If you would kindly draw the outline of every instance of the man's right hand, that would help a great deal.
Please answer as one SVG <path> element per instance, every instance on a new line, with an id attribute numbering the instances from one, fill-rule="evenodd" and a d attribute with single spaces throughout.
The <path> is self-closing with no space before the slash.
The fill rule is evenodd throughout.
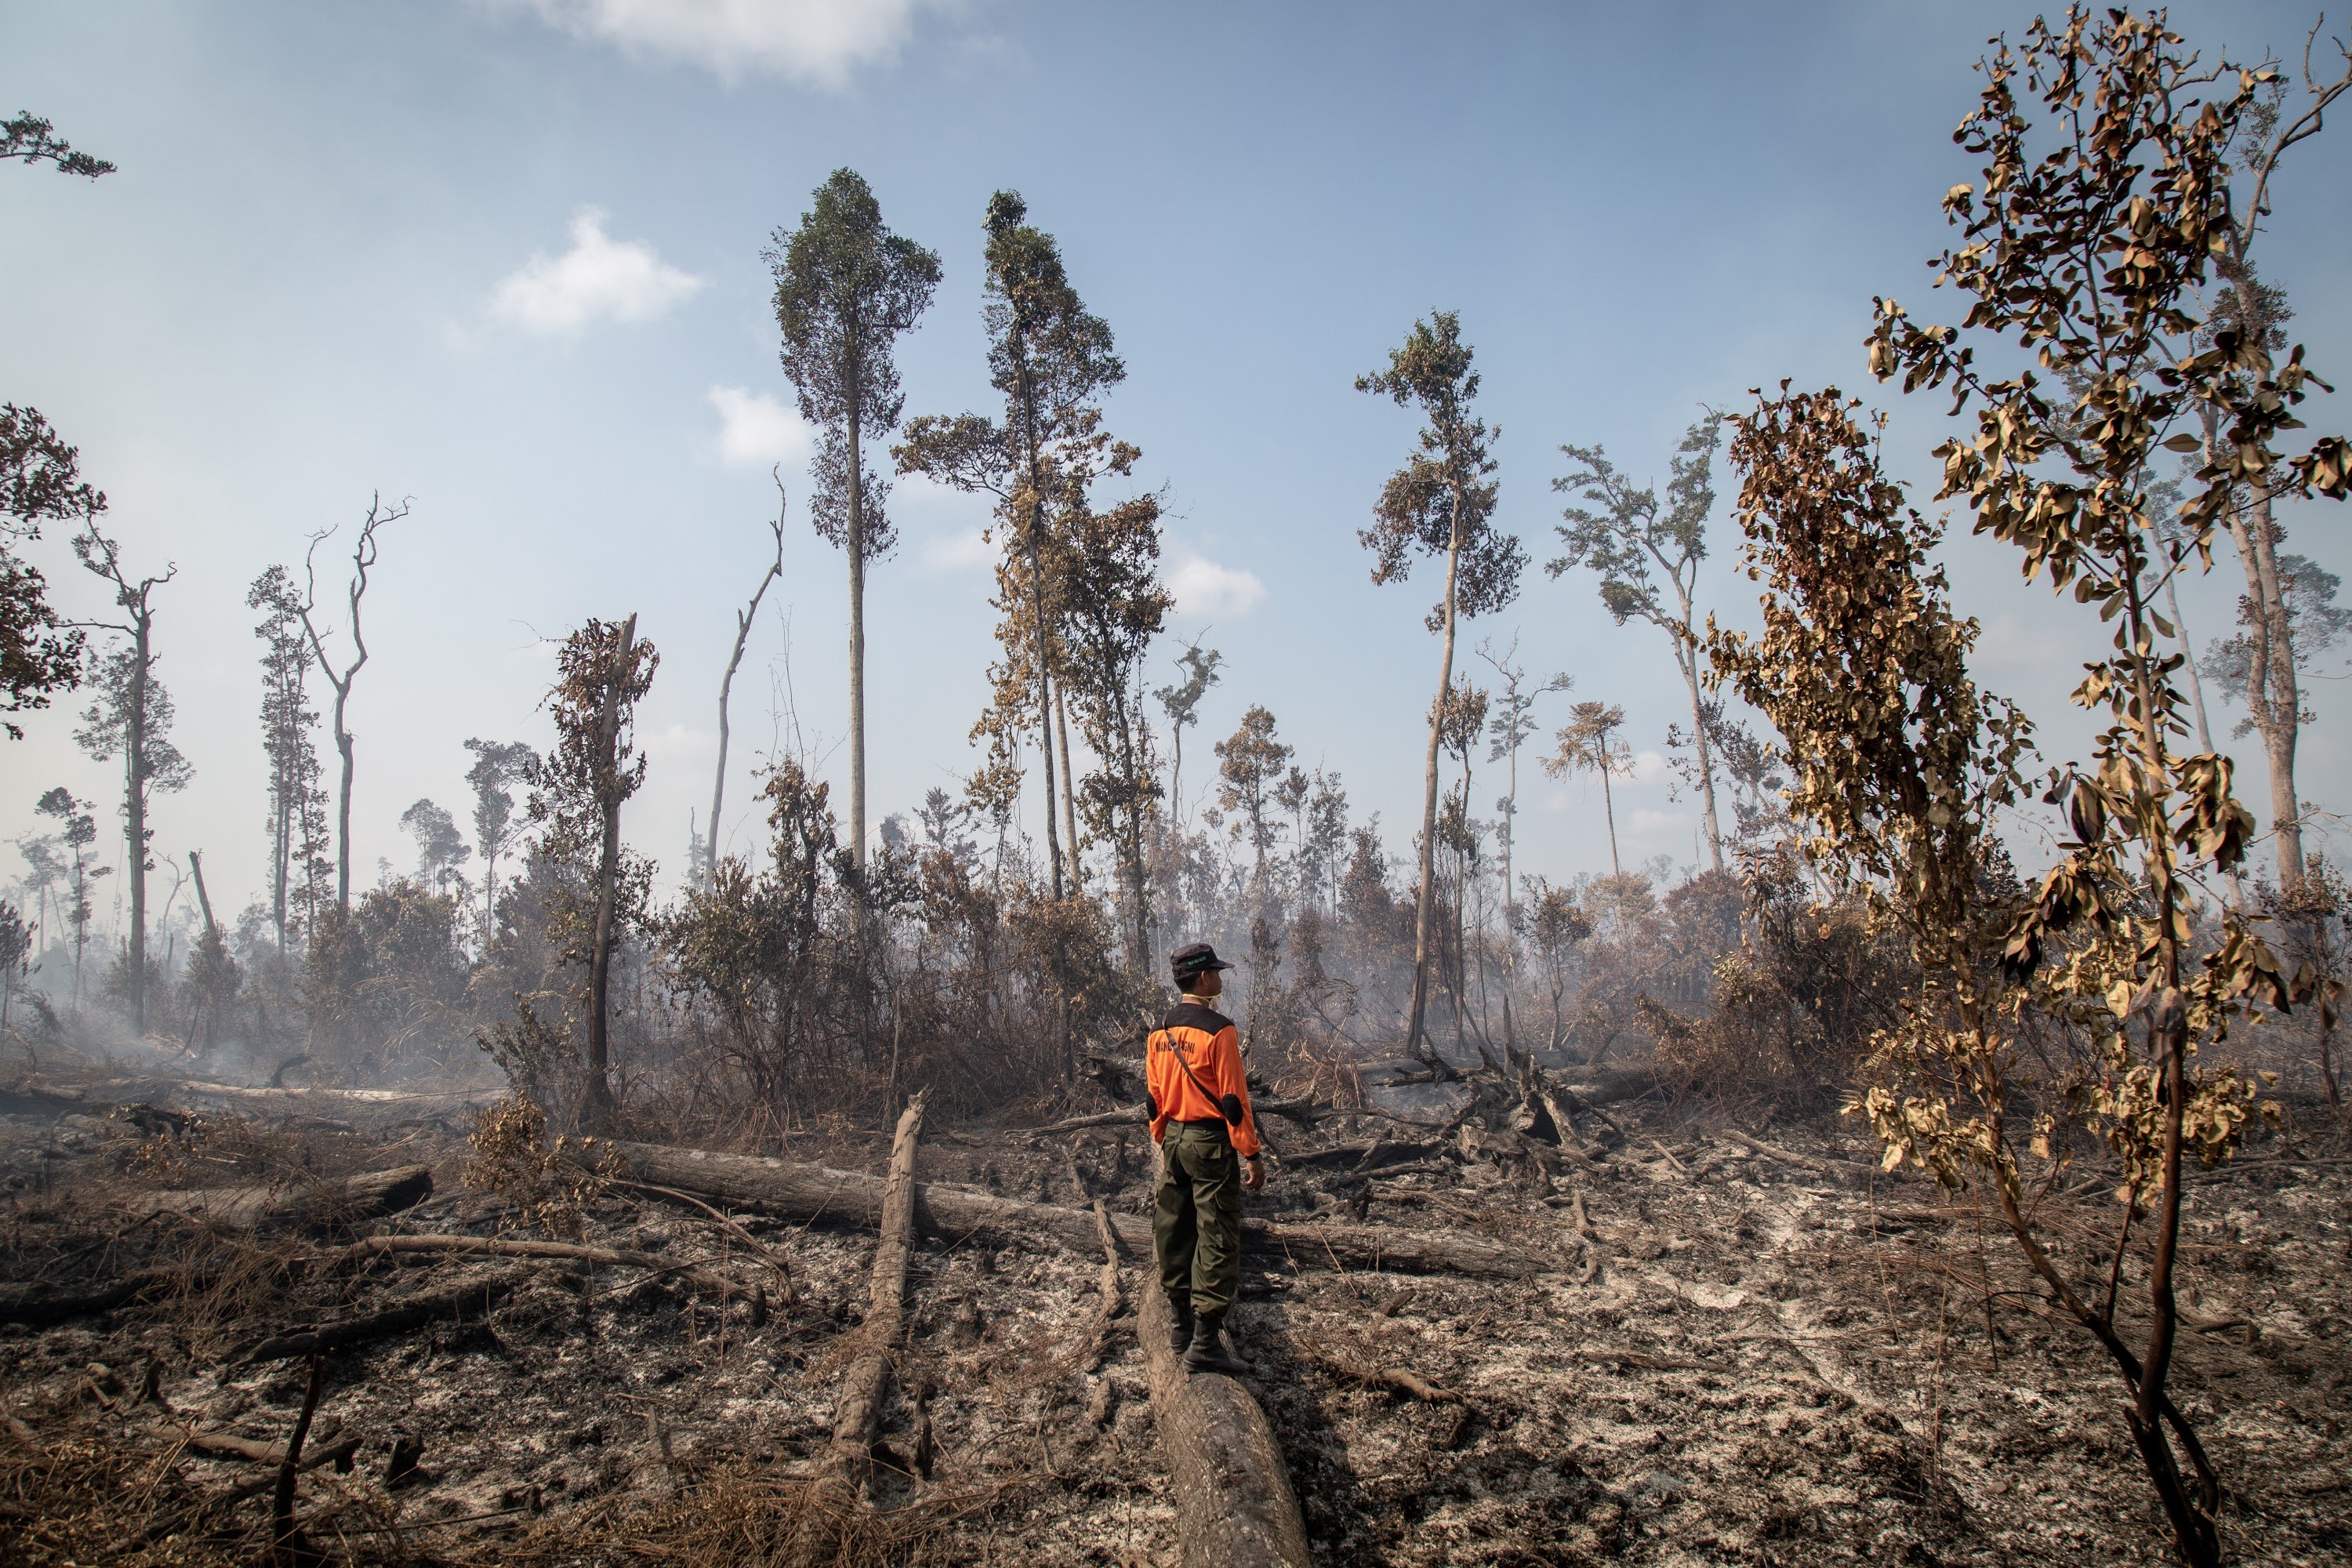
<path id="1" fill-rule="evenodd" d="M 1245 1156 L 1246 1170 L 1244 1181 L 1244 1189 L 1255 1193 L 1263 1187 L 1265 1181 L 1264 1159 L 1259 1155 Z"/>

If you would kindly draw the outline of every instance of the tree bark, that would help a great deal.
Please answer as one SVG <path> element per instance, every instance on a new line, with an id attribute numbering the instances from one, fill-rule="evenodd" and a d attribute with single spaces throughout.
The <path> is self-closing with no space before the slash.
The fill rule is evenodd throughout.
<path id="1" fill-rule="evenodd" d="M 1056 682 L 1054 693 L 1055 739 L 1059 750 L 1061 801 L 1069 862 L 1069 879 L 1073 891 L 1082 889 L 1084 880 L 1078 828 L 1075 814 L 1074 774 L 1070 756 L 1066 710 L 1066 693 L 1062 683 Z"/>
<path id="2" fill-rule="evenodd" d="M 1686 598 L 1684 603 L 1684 627 L 1668 629 L 1676 639 L 1677 661 L 1685 678 L 1690 698 L 1704 827 L 1710 853 L 1712 869 L 1718 871 L 1725 869 L 1711 754 L 1704 717 L 1701 683 L 1697 667 L 1697 648 L 1687 628 L 1693 612 Z"/>
<path id="3" fill-rule="evenodd" d="M 635 1179 L 768 1212 L 840 1225 L 874 1226 L 884 1217 L 885 1179 L 772 1158 L 615 1141 Z M 1242 1232 L 1245 1251 L 1284 1254 L 1296 1267 L 1456 1273 L 1485 1278 L 1530 1278 L 1547 1266 L 1541 1258 L 1466 1236 L 1377 1227 L 1245 1221 Z M 1088 1211 L 1014 1200 L 942 1184 L 916 1184 L 913 1219 L 922 1233 L 956 1242 L 980 1236 L 995 1242 L 1047 1238 L 1070 1247 L 1091 1251 L 1100 1246 L 1095 1218 Z M 1112 1221 L 1122 1244 L 1141 1252 L 1152 1246 L 1150 1223 L 1142 1216 L 1113 1215 Z"/>
<path id="4" fill-rule="evenodd" d="M 1612 854 L 1612 876 L 1620 877 L 1623 875 L 1618 847 L 1613 821 L 1613 803 L 1609 781 L 1612 763 L 1607 749 L 1607 735 L 1605 731 L 1601 737 L 1601 773 L 1604 795 L 1604 812 Z"/>
<path id="5" fill-rule="evenodd" d="M 431 1168 L 418 1163 L 292 1189 L 256 1186 L 154 1193 L 144 1195 L 130 1205 L 135 1213 L 176 1215 L 217 1230 L 246 1231 L 352 1224 L 401 1212 L 425 1201 L 435 1191 Z"/>
<path id="6" fill-rule="evenodd" d="M 589 1055 L 583 1121 L 592 1131 L 604 1131 L 611 1122 L 614 1106 L 609 1081 L 608 995 L 617 890 L 620 801 L 617 752 L 620 699 L 632 673 L 635 616 L 632 612 L 620 629 L 616 650 L 607 668 L 596 758 L 602 822 L 590 980 Z"/>
<path id="7" fill-rule="evenodd" d="M 1408 1026 L 1407 1054 L 1436 1064 L 1442 1060 L 1432 1048 L 1424 1055 L 1424 1033 L 1429 988 L 1429 968 L 1433 895 L 1435 837 L 1444 712 L 1450 689 L 1456 635 L 1456 594 L 1459 557 L 1464 542 L 1462 486 L 1457 482 L 1453 490 L 1453 511 L 1443 607 L 1441 679 L 1432 708 L 1425 758 L 1423 814 L 1420 843 L 1418 889 L 1416 900 L 1413 981 Z"/>
<path id="8" fill-rule="evenodd" d="M 849 674 L 851 762 L 850 823 L 855 864 L 862 877 L 867 864 L 866 799 L 866 755 L 865 713 L 865 633 L 863 609 L 865 580 L 860 401 L 860 391 L 854 380 L 847 410 L 848 479 L 847 541 L 850 580 L 850 627 Z"/>
<path id="9" fill-rule="evenodd" d="M 1186 1568 L 1309 1568 L 1313 1561 L 1299 1508 L 1277 1440 L 1263 1410 L 1241 1381 L 1222 1374 L 1189 1373 L 1169 1344 L 1170 1309 L 1154 1270 L 1146 1269 L 1138 1331 L 1150 1369 L 1151 1405 L 1173 1490 L 1180 1563 Z"/>
<path id="10" fill-rule="evenodd" d="M 143 608 L 134 611 L 131 703 L 126 717 L 126 820 L 131 911 L 130 954 L 130 986 L 135 1034 L 143 1037 L 146 937 L 147 800 L 146 734 L 149 660 L 151 657 L 151 618 Z"/>

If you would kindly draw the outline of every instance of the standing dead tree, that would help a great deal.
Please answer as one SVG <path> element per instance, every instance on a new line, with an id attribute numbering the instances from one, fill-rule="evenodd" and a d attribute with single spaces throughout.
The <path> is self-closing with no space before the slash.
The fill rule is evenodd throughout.
<path id="1" fill-rule="evenodd" d="M 317 617 L 316 551 L 337 531 L 331 528 L 312 535 L 306 556 L 306 590 L 298 610 L 314 660 L 335 694 L 331 722 L 340 763 L 336 828 L 336 902 L 339 911 L 349 913 L 351 863 L 351 817 L 354 767 L 354 738 L 346 720 L 354 679 L 369 658 L 362 625 L 362 606 L 371 571 L 378 561 L 380 530 L 408 516 L 407 502 L 388 506 L 374 495 L 355 539 L 352 554 L 353 571 L 346 590 L 352 658 L 339 670 L 324 647 L 324 631 Z"/>
<path id="2" fill-rule="evenodd" d="M 2352 444 L 2329 436 L 2294 458 L 2275 449 L 2313 378 L 2297 346 L 2279 363 L 2268 344 L 2224 322 L 2206 336 L 2190 307 L 2233 231 L 2228 150 L 2265 89 L 2270 73 L 2202 67 L 2158 16 L 2074 9 L 2058 24 L 2036 20 L 2020 47 L 1997 38 L 1980 100 L 1954 136 L 1983 165 L 1984 184 L 1951 186 L 1942 206 L 1963 239 L 1930 265 L 1970 301 L 1965 326 L 1917 326 L 1894 300 L 1881 300 L 1869 349 L 1874 374 L 1978 405 L 1974 434 L 1945 441 L 1942 498 L 1964 498 L 1981 532 L 2021 550 L 2027 568 L 2114 624 L 2112 653 L 2088 668 L 2074 700 L 2108 717 L 2089 772 L 2053 775 L 2048 801 L 2065 804 L 2073 834 L 2011 929 L 2001 959 L 2011 975 L 2029 976 L 2054 959 L 2042 984 L 2093 1024 L 2105 1070 L 2082 1087 L 2085 1110 L 2120 1163 L 2124 1230 L 2143 1209 L 2150 1223 L 2145 1337 L 2127 1346 L 2113 1312 L 2124 1251 L 2120 1235 L 2103 1304 L 2065 1273 L 2012 1213 L 2020 1245 L 2053 1294 L 2105 1347 L 2132 1390 L 2128 1423 L 2184 1560 L 2216 1564 L 2218 1478 L 2166 1390 L 2180 1322 L 2174 1294 L 2185 1156 L 2225 1158 L 2246 1119 L 2252 1089 L 2209 1055 L 2252 999 L 2283 1009 L 2292 992 L 2276 959 L 2236 910 L 2222 909 L 2217 942 L 2191 931 L 2193 879 L 2239 865 L 2254 823 L 2234 795 L 2229 758 L 2173 750 L 2188 725 L 2166 625 L 2147 595 L 2164 576 L 2209 553 L 2241 485 L 2273 474 L 2285 491 L 2344 498 L 2352 471 Z M 1963 1118 L 1932 1085 L 1874 1092 L 1867 1106 L 1883 1140 L 1951 1181 L 1973 1165 L 2013 1207 L 2017 1155 L 2001 1133 L 1997 1082 L 1988 1109 Z M 2169 544 L 2152 527 L 2148 461 L 2157 446 L 2208 457 Z M 1988 1047 L 1964 1031 L 1938 1056 L 1964 1075 Z M 2198 1472 L 2194 1489 L 2184 1482 L 2168 1426 Z M 2062 408 L 2044 385 L 2081 387 Z M 2210 420 L 2225 437 L 2209 450 L 2200 429 Z"/>
<path id="3" fill-rule="evenodd" d="M 1433 936 L 1443 699 L 1451 690 L 1458 619 L 1501 609 L 1515 597 L 1526 558 L 1516 536 L 1496 531 L 1490 521 L 1498 496 L 1490 448 L 1496 434 L 1470 410 L 1481 379 L 1471 368 L 1474 352 L 1461 338 L 1458 312 L 1436 311 L 1428 321 L 1417 321 L 1386 369 L 1357 378 L 1358 390 L 1388 396 L 1400 406 L 1418 405 L 1425 419 L 1414 458 L 1389 479 L 1374 507 L 1375 524 L 1358 537 L 1376 557 L 1371 577 L 1376 585 L 1407 578 L 1416 552 L 1445 559 L 1444 594 L 1426 622 L 1442 638 L 1440 675 L 1433 700 L 1426 754 L 1414 929 L 1414 969 L 1405 1049 L 1437 1068 L 1442 1064 L 1424 1044 Z"/>
<path id="4" fill-rule="evenodd" d="M 760 581 L 745 608 L 737 613 L 738 631 L 722 679 L 719 699 L 719 745 L 714 774 L 711 812 L 708 822 L 702 879 L 707 887 L 715 871 L 719 851 L 719 833 L 730 741 L 730 702 L 732 681 L 739 668 L 761 604 L 769 586 L 781 576 L 783 559 L 783 520 L 788 502 L 784 486 L 778 475 L 779 513 L 772 527 L 775 544 L 774 559 Z M 863 757 L 862 673 L 852 676 L 858 706 L 853 720 L 857 757 L 855 771 L 862 801 Z M 862 617 L 852 640 L 862 661 Z M 854 602 L 862 605 L 862 598 L 854 594 Z"/>

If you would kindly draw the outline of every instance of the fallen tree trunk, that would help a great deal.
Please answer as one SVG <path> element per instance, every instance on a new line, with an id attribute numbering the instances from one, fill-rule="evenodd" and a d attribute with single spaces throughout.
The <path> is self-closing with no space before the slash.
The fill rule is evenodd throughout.
<path id="1" fill-rule="evenodd" d="M 925 1098 L 919 1091 L 911 1100 L 898 1122 L 890 1164 L 881 1200 L 881 1235 L 872 1267 L 868 1309 L 860 1330 L 865 1344 L 843 1376 L 829 1464 L 836 1475 L 862 1476 L 879 1429 L 881 1406 L 887 1392 L 893 1354 L 903 1331 L 906 1280 L 914 1237 L 915 1164 Z"/>
<path id="2" fill-rule="evenodd" d="M 429 1166 L 415 1164 L 294 1188 L 250 1186 L 146 1194 L 130 1205 L 135 1213 L 177 1215 L 221 1230 L 244 1231 L 352 1224 L 410 1209 L 431 1195 L 435 1186 Z"/>
<path id="3" fill-rule="evenodd" d="M 924 1094 L 913 1096 L 898 1122 L 881 1205 L 881 1236 L 872 1265 L 868 1309 L 857 1334 L 863 1342 L 842 1376 L 832 1441 L 802 1509 L 789 1561 L 798 1568 L 814 1568 L 844 1559 L 845 1536 L 860 1512 L 859 1493 L 872 1468 L 896 1349 L 903 1336 L 906 1280 L 914 1236 L 916 1153 L 924 1109 Z"/>
<path id="4" fill-rule="evenodd" d="M 790 1216 L 854 1226 L 881 1224 L 886 1181 L 869 1175 L 766 1157 L 616 1142 L 612 1146 L 639 1179 Z M 1548 1265 L 1536 1256 L 1471 1237 L 1374 1227 L 1244 1221 L 1243 1240 L 1245 1251 L 1283 1254 L 1298 1267 L 1455 1273 L 1491 1278 L 1529 1278 Z M 914 1184 L 914 1224 L 922 1233 L 956 1242 L 976 1236 L 1002 1243 L 1024 1238 L 1050 1239 L 1073 1249 L 1093 1250 L 1100 1245 L 1094 1215 L 1086 1210 L 1024 1202 L 942 1184 Z M 1144 1254 L 1152 1247 L 1150 1222 L 1139 1215 L 1113 1215 L 1110 1220 L 1122 1243 Z"/>
<path id="5" fill-rule="evenodd" d="M 1151 1406 L 1173 1489 L 1180 1561 L 1184 1568 L 1309 1568 L 1312 1559 L 1300 1510 L 1271 1424 L 1244 1384 L 1214 1373 L 1189 1373 L 1169 1343 L 1170 1308 L 1154 1269 L 1146 1268 L 1138 1331 L 1149 1365 Z"/>

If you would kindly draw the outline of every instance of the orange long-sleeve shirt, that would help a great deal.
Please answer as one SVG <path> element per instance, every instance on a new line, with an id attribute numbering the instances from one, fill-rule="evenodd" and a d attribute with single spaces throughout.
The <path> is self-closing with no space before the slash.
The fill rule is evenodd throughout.
<path id="1" fill-rule="evenodd" d="M 1226 1123 L 1235 1151 L 1245 1157 L 1257 1155 L 1260 1148 L 1234 1024 L 1213 1009 L 1187 999 L 1171 1011 L 1150 1037 L 1147 1049 L 1147 1087 L 1156 1110 L 1150 1131 L 1155 1142 L 1162 1141 L 1168 1122 L 1213 1120 Z M 1239 1121 L 1230 1121 L 1221 1102 L 1229 1095 L 1239 1102 Z"/>

